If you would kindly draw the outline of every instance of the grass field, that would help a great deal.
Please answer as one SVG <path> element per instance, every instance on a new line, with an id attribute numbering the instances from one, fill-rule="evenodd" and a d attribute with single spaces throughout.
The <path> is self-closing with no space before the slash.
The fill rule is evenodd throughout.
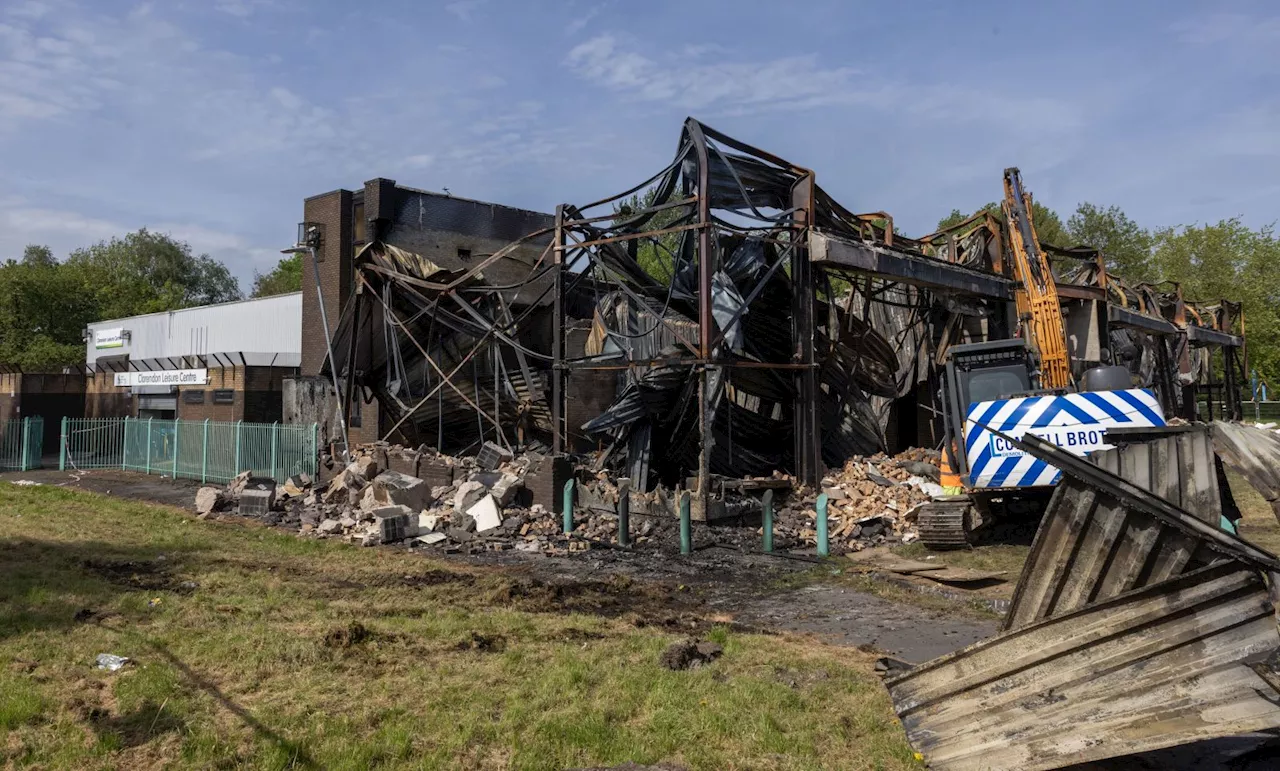
<path id="1" fill-rule="evenodd" d="M 866 654 L 798 638 L 741 633 L 668 612 L 661 590 L 614 580 L 562 588 L 495 570 L 473 570 L 396 552 L 304 539 L 242 524 L 198 521 L 177 510 L 50 487 L 0 485 L 0 766 L 23 768 L 560 768 L 667 762 L 694 769 L 777 768 L 905 769 L 918 767 Z M 659 655 L 690 624 L 724 645 L 725 655 L 709 667 L 676 673 L 659 667 Z M 98 652 L 129 656 L 135 663 L 114 674 L 93 668 Z"/>

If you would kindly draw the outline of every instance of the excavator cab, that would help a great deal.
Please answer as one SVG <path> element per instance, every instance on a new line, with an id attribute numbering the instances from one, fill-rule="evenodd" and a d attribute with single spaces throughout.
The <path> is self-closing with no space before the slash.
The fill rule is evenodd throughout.
<path id="1" fill-rule="evenodd" d="M 953 346 L 950 350 L 941 382 L 944 424 L 944 466 L 959 477 L 962 494 L 944 495 L 923 506 L 916 515 L 922 543 L 931 548 L 962 548 L 973 542 L 983 527 L 998 521 L 1026 525 L 1033 529 L 1061 472 L 1022 452 L 1004 437 L 1033 433 L 1081 456 L 1110 447 L 1106 442 L 1107 429 L 1163 426 L 1165 419 L 1152 391 L 1125 387 L 1125 383 L 1111 381 L 1101 367 L 1096 379 L 1103 389 L 1077 391 L 1067 388 L 1042 389 L 1032 365 L 1033 357 L 1024 340 L 1017 338 Z"/>

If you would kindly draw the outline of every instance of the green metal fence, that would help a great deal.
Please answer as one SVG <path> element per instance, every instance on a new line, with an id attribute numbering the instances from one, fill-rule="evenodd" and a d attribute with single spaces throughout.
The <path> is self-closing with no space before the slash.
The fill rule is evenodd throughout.
<path id="1" fill-rule="evenodd" d="M 63 419 L 59 468 L 120 468 L 147 473 L 225 483 L 244 470 L 250 470 L 257 476 L 272 477 L 281 482 L 298 473 L 316 474 L 318 460 L 316 424 L 289 425 L 260 423 L 111 418 L 107 419 Z"/>
<path id="2" fill-rule="evenodd" d="M 0 470 L 15 470 L 24 471 L 41 467 L 41 460 L 43 445 L 43 417 L 36 416 L 19 419 L 0 421 Z"/>

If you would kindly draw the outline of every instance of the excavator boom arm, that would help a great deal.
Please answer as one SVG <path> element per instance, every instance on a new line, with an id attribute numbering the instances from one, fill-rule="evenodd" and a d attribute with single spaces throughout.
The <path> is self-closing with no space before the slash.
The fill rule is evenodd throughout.
<path id="1" fill-rule="evenodd" d="M 1039 356 L 1042 388 L 1064 388 L 1070 385 L 1071 377 L 1064 322 L 1055 280 L 1048 260 L 1040 246 L 1033 223 L 1031 196 L 1024 190 L 1018 168 L 1009 168 L 1004 171 L 1005 198 L 1002 206 L 1008 227 L 1008 247 L 1012 257 L 1010 261 L 1014 276 L 1019 283 L 1015 296 L 1019 316 L 1023 320 L 1029 342 Z"/>

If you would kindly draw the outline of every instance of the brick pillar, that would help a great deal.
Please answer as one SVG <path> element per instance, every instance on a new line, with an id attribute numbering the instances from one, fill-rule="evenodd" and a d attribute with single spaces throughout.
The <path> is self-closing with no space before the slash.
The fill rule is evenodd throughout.
<path id="1" fill-rule="evenodd" d="M 365 182 L 364 189 L 364 208 L 367 225 L 366 233 L 371 241 L 384 237 L 391 224 L 397 217 L 401 201 L 394 180 L 383 178 L 376 178 Z"/>
<path id="2" fill-rule="evenodd" d="M 339 190 L 306 199 L 304 203 L 304 220 L 319 225 L 322 241 L 318 251 L 320 282 L 331 333 L 336 329 L 344 303 L 351 294 L 353 281 L 352 262 L 353 219 L 352 192 L 345 190 Z M 320 310 L 315 289 L 315 272 L 309 255 L 303 255 L 303 302 L 301 375 L 318 375 L 327 354 Z"/>

